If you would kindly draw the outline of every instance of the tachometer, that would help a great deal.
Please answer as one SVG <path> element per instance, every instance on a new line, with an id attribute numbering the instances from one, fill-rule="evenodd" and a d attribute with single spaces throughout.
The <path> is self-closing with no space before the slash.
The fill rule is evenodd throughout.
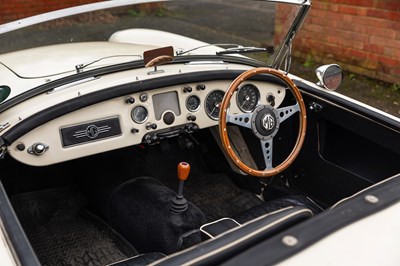
<path id="1" fill-rule="evenodd" d="M 237 95 L 237 103 L 239 108 L 244 112 L 248 112 L 253 110 L 258 104 L 260 98 L 260 94 L 258 88 L 255 86 L 251 84 L 246 84 L 238 90 Z"/>
<path id="2" fill-rule="evenodd" d="M 214 120 L 218 120 L 219 117 L 220 107 L 225 93 L 223 91 L 219 90 L 214 90 L 209 93 L 206 98 L 205 105 L 206 112 L 209 117 Z"/>
<path id="3" fill-rule="evenodd" d="M 146 108 L 142 106 L 136 106 L 136 107 L 132 109 L 131 113 L 131 117 L 133 121 L 139 124 L 141 124 L 143 123 L 147 120 L 148 116 L 148 112 Z"/>
<path id="4" fill-rule="evenodd" d="M 186 107 L 190 112 L 194 112 L 198 110 L 200 106 L 200 101 L 199 97 L 195 95 L 190 95 L 186 100 Z"/>

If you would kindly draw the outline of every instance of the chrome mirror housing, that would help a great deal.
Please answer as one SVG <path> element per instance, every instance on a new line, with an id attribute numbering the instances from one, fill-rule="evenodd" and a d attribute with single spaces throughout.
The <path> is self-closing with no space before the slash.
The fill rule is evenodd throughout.
<path id="1" fill-rule="evenodd" d="M 324 65 L 317 68 L 315 72 L 319 80 L 320 81 L 316 84 L 329 90 L 335 90 L 341 85 L 343 78 L 343 74 L 342 70 L 340 66 L 336 64 L 332 64 L 328 65 Z"/>

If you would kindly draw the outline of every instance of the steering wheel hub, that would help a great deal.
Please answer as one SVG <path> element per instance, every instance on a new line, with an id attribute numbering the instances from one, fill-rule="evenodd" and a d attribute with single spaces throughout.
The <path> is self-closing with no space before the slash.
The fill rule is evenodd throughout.
<path id="1" fill-rule="evenodd" d="M 264 140 L 268 140 L 274 137 L 277 133 L 279 129 L 279 120 L 277 119 L 277 115 L 276 111 L 269 106 L 263 105 L 256 108 L 253 113 L 251 127 L 253 132 L 259 139 Z"/>

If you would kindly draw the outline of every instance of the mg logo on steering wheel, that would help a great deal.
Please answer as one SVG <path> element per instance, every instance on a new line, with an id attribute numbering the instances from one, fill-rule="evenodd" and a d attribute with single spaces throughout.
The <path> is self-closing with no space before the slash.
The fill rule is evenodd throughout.
<path id="1" fill-rule="evenodd" d="M 275 125 L 275 120 L 273 116 L 269 114 L 266 114 L 262 119 L 262 124 L 265 129 L 268 130 L 268 131 L 273 129 Z"/>

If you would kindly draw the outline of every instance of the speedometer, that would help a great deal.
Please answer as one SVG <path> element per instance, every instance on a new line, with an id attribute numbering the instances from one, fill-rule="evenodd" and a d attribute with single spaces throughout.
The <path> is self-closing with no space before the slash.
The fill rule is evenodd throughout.
<path id="1" fill-rule="evenodd" d="M 239 108 L 244 112 L 249 112 L 253 110 L 258 104 L 260 98 L 260 94 L 258 88 L 255 86 L 251 84 L 246 84 L 238 90 L 237 95 L 237 103 Z"/>
<path id="2" fill-rule="evenodd" d="M 219 90 L 213 90 L 215 91 L 211 91 L 207 96 L 205 102 L 205 109 L 207 114 L 210 118 L 214 120 L 218 120 L 219 117 L 220 107 L 225 93 L 223 91 Z"/>

